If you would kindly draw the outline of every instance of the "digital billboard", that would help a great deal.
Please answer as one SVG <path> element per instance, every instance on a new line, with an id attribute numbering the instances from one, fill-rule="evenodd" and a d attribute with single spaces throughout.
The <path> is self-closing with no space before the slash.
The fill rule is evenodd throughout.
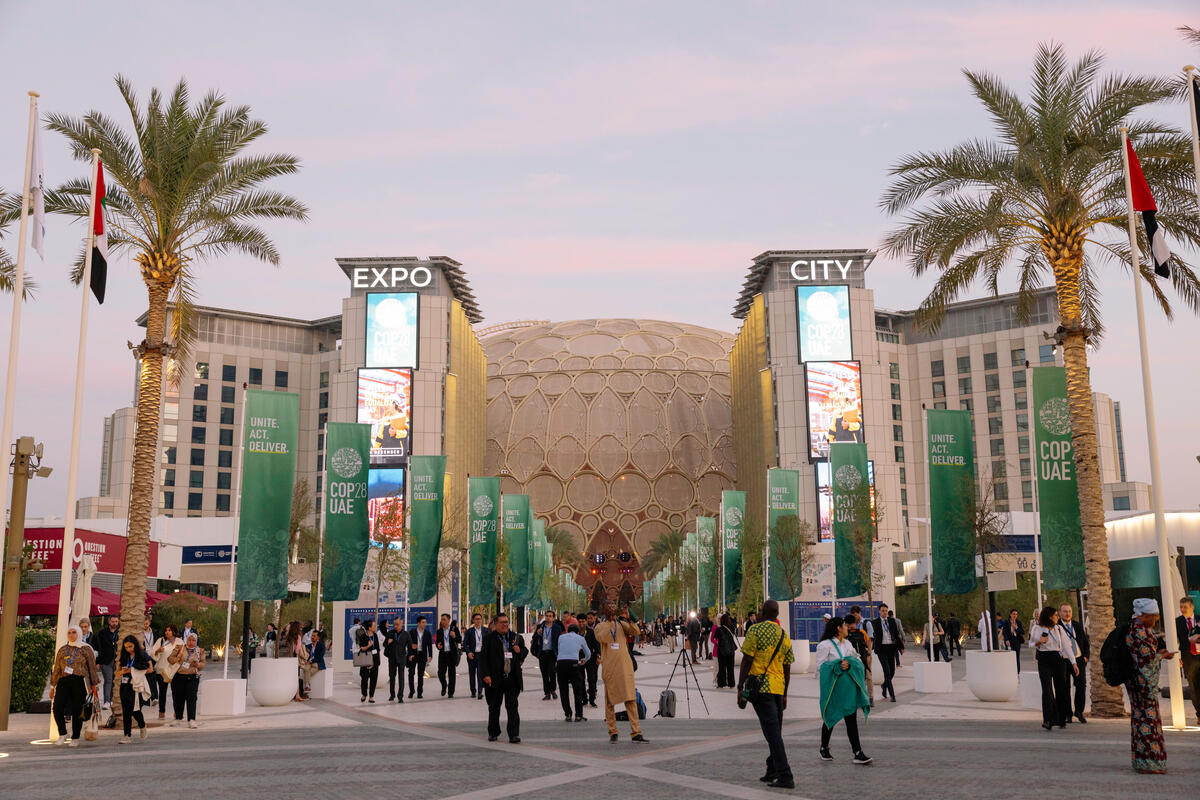
<path id="1" fill-rule="evenodd" d="M 418 368 L 419 294 L 415 292 L 376 292 L 366 294 L 365 366 L 369 368 Z"/>
<path id="2" fill-rule="evenodd" d="M 396 545 L 400 544 L 398 532 L 386 532 L 381 536 L 377 536 L 377 523 L 383 518 L 392 525 L 402 530 L 403 526 L 405 505 L 404 494 L 405 469 L 392 468 L 390 469 L 372 469 L 368 470 L 367 493 L 368 522 L 372 541 L 386 541 Z M 384 516 L 389 507 L 396 507 L 396 514 Z"/>
<path id="3" fill-rule="evenodd" d="M 830 464 L 828 460 L 815 462 L 818 506 L 818 529 L 819 541 L 832 541 L 832 484 L 830 472 Z M 874 461 L 868 460 L 868 480 L 870 488 L 873 510 L 875 503 Z"/>
<path id="4" fill-rule="evenodd" d="M 830 442 L 837 441 L 865 443 L 860 366 L 858 361 L 835 361 L 831 362 L 806 362 L 805 367 L 809 435 L 811 459 L 828 458 Z"/>
<path id="5" fill-rule="evenodd" d="M 412 371 L 408 369 L 365 369 L 358 370 L 357 403 L 357 422 L 371 424 L 370 468 L 406 466 L 411 451 L 412 431 Z"/>
<path id="6" fill-rule="evenodd" d="M 797 323 L 799 354 L 799 361 L 842 361 L 853 358 L 849 306 L 849 287 L 844 285 L 817 286 L 799 285 L 796 289 Z"/>

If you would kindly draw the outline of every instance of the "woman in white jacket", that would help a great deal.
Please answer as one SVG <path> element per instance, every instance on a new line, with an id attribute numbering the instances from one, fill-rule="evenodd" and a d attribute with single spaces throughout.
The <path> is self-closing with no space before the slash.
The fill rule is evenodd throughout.
<path id="1" fill-rule="evenodd" d="M 828 620 L 821 640 L 816 647 L 814 670 L 821 680 L 819 699 L 822 722 L 820 757 L 824 761 L 834 761 L 829 748 L 833 725 L 841 718 L 844 723 L 854 756 L 852 763 L 862 765 L 871 763 L 872 759 L 862 751 L 857 724 L 857 706 L 862 705 L 865 714 L 869 708 L 869 697 L 862 686 L 858 688 L 858 699 L 847 702 L 846 693 L 841 694 L 834 702 L 832 695 L 833 687 L 827 684 L 830 677 L 821 667 L 828 662 L 836 662 L 835 672 L 850 673 L 852 662 L 858 662 L 859 668 L 854 671 L 861 674 L 866 669 L 853 645 L 848 640 L 848 626 L 845 618 L 833 617 Z M 847 683 L 846 688 L 854 694 L 852 686 Z M 841 707 L 835 714 L 832 708 Z"/>
<path id="2" fill-rule="evenodd" d="M 163 634 L 150 649 L 149 655 L 154 661 L 155 672 L 159 682 L 158 688 L 159 704 L 159 720 L 165 719 L 167 699 L 166 687 L 171 681 L 179 667 L 179 657 L 173 663 L 169 657 L 184 648 L 184 641 L 178 637 L 177 632 L 172 624 L 168 624 L 164 627 Z"/>
<path id="3" fill-rule="evenodd" d="M 1031 626 L 1029 643 L 1036 651 L 1037 668 L 1042 690 L 1043 729 L 1050 730 L 1056 725 L 1063 729 L 1070 716 L 1071 695 L 1069 689 L 1069 673 L 1072 669 L 1078 675 L 1073 646 L 1058 623 L 1059 617 L 1057 609 L 1048 606 L 1042 609 L 1037 622 Z"/>

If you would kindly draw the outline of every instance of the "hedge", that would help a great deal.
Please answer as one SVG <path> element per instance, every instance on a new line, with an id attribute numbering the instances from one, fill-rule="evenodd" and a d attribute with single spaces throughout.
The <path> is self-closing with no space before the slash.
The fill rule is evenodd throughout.
<path id="1" fill-rule="evenodd" d="M 43 697 L 52 667 L 54 653 L 55 635 L 53 630 L 42 628 L 28 628 L 18 627 L 16 631 L 10 707 L 10 713 L 22 713 L 33 703 L 39 701 Z"/>

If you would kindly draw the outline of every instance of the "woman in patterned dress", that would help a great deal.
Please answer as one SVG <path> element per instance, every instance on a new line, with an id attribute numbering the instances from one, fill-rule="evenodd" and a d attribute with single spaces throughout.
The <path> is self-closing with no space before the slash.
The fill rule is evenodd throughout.
<path id="1" fill-rule="evenodd" d="M 1159 619 L 1159 606 L 1154 599 L 1141 598 L 1134 601 L 1134 615 L 1126 640 L 1133 662 L 1133 674 L 1126 687 L 1130 699 L 1131 717 L 1131 744 L 1133 768 L 1140 773 L 1162 774 L 1166 772 L 1166 755 L 1158 699 L 1161 660 L 1173 658 L 1174 653 L 1159 650 L 1159 640 L 1153 630 Z"/>

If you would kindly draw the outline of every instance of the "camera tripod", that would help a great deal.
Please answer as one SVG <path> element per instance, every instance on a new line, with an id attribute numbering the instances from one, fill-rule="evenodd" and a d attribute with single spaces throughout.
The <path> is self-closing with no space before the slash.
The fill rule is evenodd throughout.
<path id="1" fill-rule="evenodd" d="M 707 716 L 711 713 L 708 708 L 686 646 L 679 651 L 664 691 L 669 690 L 676 671 L 680 668 L 682 661 L 685 696 L 688 712 L 688 719 L 692 718 L 690 702 L 690 691 L 688 683 L 688 677 L 689 673 L 699 695 Z"/>

